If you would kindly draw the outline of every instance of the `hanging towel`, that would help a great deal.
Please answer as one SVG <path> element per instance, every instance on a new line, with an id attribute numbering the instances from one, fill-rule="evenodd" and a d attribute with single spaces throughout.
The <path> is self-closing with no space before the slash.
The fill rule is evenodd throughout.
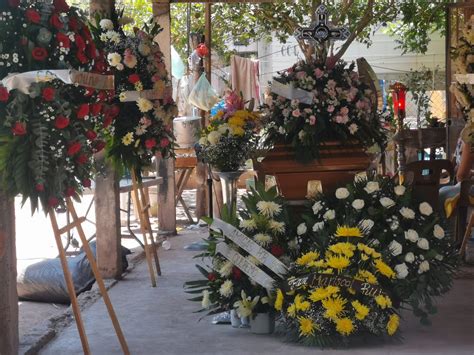
<path id="1" fill-rule="evenodd" d="M 253 60 L 233 55 L 231 59 L 232 88 L 239 93 L 241 92 L 245 101 L 255 99 L 257 106 L 261 103 L 260 94 L 259 71 L 259 64 L 258 60 Z"/>

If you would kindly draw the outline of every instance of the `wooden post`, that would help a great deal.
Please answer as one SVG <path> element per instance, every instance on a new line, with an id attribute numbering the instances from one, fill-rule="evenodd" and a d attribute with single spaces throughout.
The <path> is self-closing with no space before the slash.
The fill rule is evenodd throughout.
<path id="1" fill-rule="evenodd" d="M 170 234 L 176 234 L 176 216 L 175 199 L 176 195 L 175 178 L 175 163 L 174 159 L 163 159 L 157 154 L 157 175 L 163 178 L 163 182 L 158 189 L 158 211 L 159 229 L 161 233 Z M 153 12 L 155 19 L 164 30 L 157 36 L 157 41 L 164 56 L 165 63 L 169 71 L 171 77 L 171 31 L 170 4 L 170 0 L 153 0 Z"/>
<path id="2" fill-rule="evenodd" d="M 98 174 L 96 178 L 95 198 L 97 250 L 97 259 L 99 270 L 104 278 L 121 278 L 122 270 L 121 243 L 120 212 L 120 201 L 119 184 L 120 178 L 111 165 L 107 164 L 105 171 L 105 176 Z M 114 4 L 114 0 L 90 0 L 91 19 L 94 19 L 95 14 L 99 13 L 106 16 L 112 12 Z M 104 161 L 98 161 L 99 164 Z"/>
<path id="3" fill-rule="evenodd" d="M 19 335 L 18 322 L 18 300 L 16 284 L 17 273 L 16 268 L 15 225 L 14 199 L 6 196 L 3 191 L 0 191 L 0 285 L 0 354 L 18 354 Z"/>

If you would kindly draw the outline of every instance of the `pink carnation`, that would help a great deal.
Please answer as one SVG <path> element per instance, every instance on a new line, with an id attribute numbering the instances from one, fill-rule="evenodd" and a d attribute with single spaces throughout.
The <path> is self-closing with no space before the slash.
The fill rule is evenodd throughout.
<path id="1" fill-rule="evenodd" d="M 313 115 L 312 114 L 309 118 L 309 121 L 310 125 L 315 125 L 316 123 L 316 117 Z"/>
<path id="2" fill-rule="evenodd" d="M 347 116 L 349 112 L 349 109 L 348 108 L 344 106 L 344 108 L 343 106 L 340 110 L 340 112 L 343 116 Z"/>
<path id="3" fill-rule="evenodd" d="M 301 111 L 299 109 L 295 109 L 292 113 L 293 116 L 296 117 L 300 117 L 301 115 Z"/>
<path id="4" fill-rule="evenodd" d="M 321 78 L 324 74 L 324 73 L 321 69 L 317 68 L 314 70 L 314 74 L 317 79 Z"/>
<path id="5" fill-rule="evenodd" d="M 302 71 L 296 73 L 296 78 L 299 79 L 303 79 L 307 77 L 307 76 L 306 72 Z"/>
<path id="6" fill-rule="evenodd" d="M 332 113 L 335 109 L 336 108 L 332 105 L 330 105 L 327 107 L 327 111 L 330 113 Z"/>

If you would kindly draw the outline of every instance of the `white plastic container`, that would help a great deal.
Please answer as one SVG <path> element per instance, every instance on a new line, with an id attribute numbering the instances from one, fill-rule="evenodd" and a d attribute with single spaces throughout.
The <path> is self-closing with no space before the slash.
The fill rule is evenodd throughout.
<path id="1" fill-rule="evenodd" d="M 201 129 L 201 118 L 192 116 L 181 116 L 183 117 L 178 117 L 173 120 L 173 127 L 177 145 L 183 149 L 189 148 L 193 148 L 195 144 L 199 139 L 199 133 Z"/>

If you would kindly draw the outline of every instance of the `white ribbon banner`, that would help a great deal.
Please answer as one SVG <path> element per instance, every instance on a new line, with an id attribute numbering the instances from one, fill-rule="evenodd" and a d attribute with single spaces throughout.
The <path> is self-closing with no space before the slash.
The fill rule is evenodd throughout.
<path id="1" fill-rule="evenodd" d="M 140 98 L 144 98 L 150 100 L 156 100 L 163 99 L 168 96 L 171 96 L 171 92 L 169 87 L 167 87 L 163 90 L 153 90 L 131 91 L 125 91 L 123 92 L 124 98 L 121 102 L 131 102 L 136 101 Z"/>
<path id="2" fill-rule="evenodd" d="M 107 90 L 114 89 L 114 76 L 103 75 L 73 70 L 42 70 L 40 71 L 33 71 L 21 73 L 11 74 L 6 77 L 1 81 L 2 85 L 10 91 L 16 89 L 26 94 L 29 94 L 29 88 L 32 83 L 39 82 L 46 82 L 58 79 L 67 84 L 77 84 L 85 87 L 89 87 L 102 90 Z"/>
<path id="3" fill-rule="evenodd" d="M 274 279 L 272 278 L 259 268 L 240 254 L 234 250 L 230 248 L 224 243 L 218 243 L 216 251 L 221 254 L 257 283 L 270 291 L 273 287 Z"/>
<path id="4" fill-rule="evenodd" d="M 221 220 L 216 218 L 210 226 L 211 230 L 220 231 L 228 238 L 251 255 L 278 275 L 281 276 L 287 272 L 287 267 L 282 262 L 236 228 L 229 224 Z"/>
<path id="5" fill-rule="evenodd" d="M 292 84 L 284 84 L 278 81 L 273 80 L 271 87 L 271 91 L 276 94 L 291 100 L 295 99 L 304 104 L 312 105 L 314 98 L 314 94 L 310 92 L 298 88 L 294 88 Z"/>

